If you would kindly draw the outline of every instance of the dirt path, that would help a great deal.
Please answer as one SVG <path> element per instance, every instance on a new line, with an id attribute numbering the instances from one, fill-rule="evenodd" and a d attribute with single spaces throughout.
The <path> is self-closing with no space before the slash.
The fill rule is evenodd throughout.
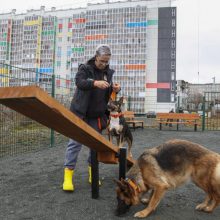
<path id="1" fill-rule="evenodd" d="M 100 164 L 100 176 L 104 178 L 102 187 L 100 189 L 100 198 L 96 200 L 91 199 L 91 188 L 87 181 L 87 166 L 86 162 L 88 149 L 84 148 L 80 155 L 75 176 L 75 185 L 76 189 L 74 193 L 65 193 L 60 189 L 63 178 L 63 165 L 65 146 L 59 146 L 34 153 L 29 153 L 17 156 L 0 159 L 0 220 L 86 220 L 112 220 L 133 219 L 134 213 L 142 209 L 144 205 L 140 205 L 131 208 L 130 212 L 124 217 L 119 218 L 114 215 L 114 211 L 116 207 L 115 188 L 113 181 L 114 178 L 118 178 L 118 165 L 112 165 Z M 215 210 L 213 214 L 208 214 L 200 212 L 194 210 L 195 206 L 204 199 L 204 193 L 191 183 L 190 183 L 176 190 L 168 192 L 155 212 L 146 219 L 153 220 L 216 220 L 220 218 L 220 206 Z M 162 131 L 146 129 L 140 130 L 133 131 L 134 139 L 133 154 L 136 159 L 146 147 L 152 147 L 172 138 L 178 138 L 193 141 L 201 144 L 215 151 L 220 153 L 220 137 L 219 132 L 190 132 Z"/>

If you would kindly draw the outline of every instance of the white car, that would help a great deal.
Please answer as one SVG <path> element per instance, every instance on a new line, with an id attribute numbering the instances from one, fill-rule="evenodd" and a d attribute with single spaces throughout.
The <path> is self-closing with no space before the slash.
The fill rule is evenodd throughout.
<path id="1" fill-rule="evenodd" d="M 201 116 L 203 116 L 203 111 L 198 111 L 197 113 Z"/>

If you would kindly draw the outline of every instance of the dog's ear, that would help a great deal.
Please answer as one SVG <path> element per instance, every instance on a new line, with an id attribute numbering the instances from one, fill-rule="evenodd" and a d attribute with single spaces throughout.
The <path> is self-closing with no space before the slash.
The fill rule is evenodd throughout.
<path id="1" fill-rule="evenodd" d="M 126 187 L 126 186 L 123 182 L 122 180 L 124 179 L 120 180 L 122 181 L 115 179 L 114 178 L 114 182 L 118 185 L 119 188 L 124 190 Z"/>
<path id="2" fill-rule="evenodd" d="M 123 104 L 123 98 L 124 100 L 123 95 L 119 100 L 120 104 Z"/>
<path id="3" fill-rule="evenodd" d="M 128 192 L 132 195 L 136 194 L 135 193 L 135 190 L 134 189 L 126 180 L 122 179 L 121 180 L 121 181 L 125 188 L 127 188 Z"/>

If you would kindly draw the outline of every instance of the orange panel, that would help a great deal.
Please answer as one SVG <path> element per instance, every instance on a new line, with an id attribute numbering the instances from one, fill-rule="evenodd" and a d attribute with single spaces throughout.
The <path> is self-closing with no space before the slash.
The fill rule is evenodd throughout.
<path id="1" fill-rule="evenodd" d="M 126 64 L 125 67 L 126 70 L 145 70 L 146 68 L 146 64 Z"/>
<path id="2" fill-rule="evenodd" d="M 107 38 L 107 35 L 103 34 L 99 34 L 95 35 L 89 35 L 85 36 L 85 40 L 101 40 Z"/>
<path id="3" fill-rule="evenodd" d="M 84 18 L 77 18 L 79 19 L 75 19 L 75 23 L 77 24 L 81 23 L 85 23 L 86 21 L 86 19 Z"/>

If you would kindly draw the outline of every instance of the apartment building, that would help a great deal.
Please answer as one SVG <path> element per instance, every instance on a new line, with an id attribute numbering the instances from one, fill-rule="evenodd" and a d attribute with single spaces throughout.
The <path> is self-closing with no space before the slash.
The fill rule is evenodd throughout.
<path id="1" fill-rule="evenodd" d="M 61 78 L 57 83 L 62 86 L 62 83 L 69 84 L 70 79 L 74 78 L 79 65 L 94 55 L 95 48 L 100 44 L 109 44 L 112 50 L 112 55 L 110 66 L 116 70 L 114 81 L 120 82 L 122 87 L 121 94 L 128 99 L 130 108 L 137 113 L 143 114 L 149 111 L 167 111 L 175 106 L 176 54 L 176 8 L 171 6 L 171 1 L 155 0 L 145 0 L 133 1 L 130 0 L 126 1 L 106 1 L 98 4 L 88 4 L 83 8 L 78 8 L 62 10 L 57 10 L 53 7 L 48 12 L 43 6 L 38 10 L 30 10 L 24 14 L 16 14 L 14 9 L 12 13 L 0 15 L 0 39 L 3 39 L 0 48 L 0 62 L 6 62 L 12 65 L 39 72 L 39 77 L 41 77 L 41 73 L 54 74 Z"/>

